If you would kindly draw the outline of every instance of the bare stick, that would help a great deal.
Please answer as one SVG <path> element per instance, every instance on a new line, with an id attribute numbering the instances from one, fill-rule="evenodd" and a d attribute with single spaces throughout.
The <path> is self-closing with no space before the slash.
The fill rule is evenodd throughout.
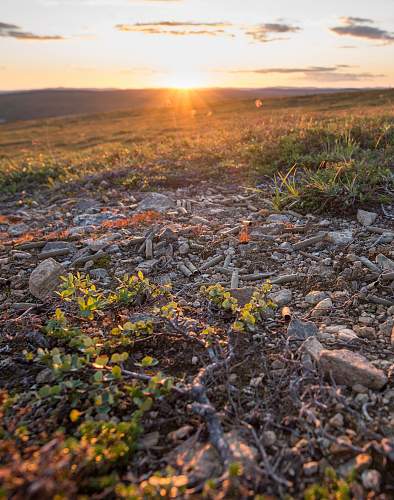
<path id="1" fill-rule="evenodd" d="M 324 232 L 309 238 L 301 241 L 293 245 L 294 250 L 299 250 L 313 245 L 324 240 L 327 234 L 328 233 Z"/>

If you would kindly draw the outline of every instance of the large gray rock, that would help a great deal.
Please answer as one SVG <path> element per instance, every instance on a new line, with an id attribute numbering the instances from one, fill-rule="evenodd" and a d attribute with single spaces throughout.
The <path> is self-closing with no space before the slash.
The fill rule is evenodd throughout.
<path id="1" fill-rule="evenodd" d="M 297 318 L 293 318 L 288 326 L 287 333 L 289 340 L 304 340 L 310 337 L 316 336 L 318 332 L 317 326 L 312 322 L 306 322 L 302 321 Z"/>
<path id="2" fill-rule="evenodd" d="M 49 258 L 39 264 L 37 268 L 31 273 L 29 281 L 29 289 L 31 294 L 37 298 L 43 301 L 49 298 L 52 293 L 58 286 L 60 276 L 65 274 L 66 272 L 64 267 L 53 259 Z"/>
<path id="3" fill-rule="evenodd" d="M 342 384 L 352 386 L 359 384 L 372 389 L 381 389 L 387 382 L 387 378 L 382 370 L 376 368 L 363 356 L 346 349 L 338 350 L 324 350 L 320 352 L 319 363 L 323 371 L 331 374 L 334 379 L 338 384 Z"/>
<path id="4" fill-rule="evenodd" d="M 278 291 L 269 293 L 268 295 L 268 299 L 272 300 L 274 303 L 280 307 L 289 304 L 292 300 L 293 297 L 292 292 L 290 289 L 283 289 Z"/>
<path id="5" fill-rule="evenodd" d="M 337 231 L 329 232 L 326 237 L 327 241 L 335 245 L 341 246 L 342 245 L 346 245 L 350 244 L 353 240 L 353 234 L 351 230 L 345 230 L 343 231 Z"/>
<path id="6" fill-rule="evenodd" d="M 45 245 L 42 250 L 42 254 L 51 251 L 62 250 L 66 250 L 66 249 L 72 252 L 76 251 L 76 247 L 73 243 L 65 241 L 50 241 L 45 244 Z"/>
<path id="7" fill-rule="evenodd" d="M 173 200 L 167 196 L 161 193 L 152 192 L 152 193 L 147 194 L 143 200 L 139 203 L 136 209 L 139 213 L 140 212 L 151 210 L 158 212 L 164 212 L 171 208 L 175 205 Z"/>
<path id="8" fill-rule="evenodd" d="M 370 226 L 374 223 L 378 216 L 377 214 L 373 212 L 369 212 L 361 209 L 359 209 L 357 213 L 357 220 L 361 225 L 366 226 Z"/>

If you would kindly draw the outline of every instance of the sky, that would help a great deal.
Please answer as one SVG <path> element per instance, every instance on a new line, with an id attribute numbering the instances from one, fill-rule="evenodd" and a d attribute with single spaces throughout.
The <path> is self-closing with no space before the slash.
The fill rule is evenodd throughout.
<path id="1" fill-rule="evenodd" d="M 61 87 L 95 88 L 204 87 L 266 87 L 270 86 L 319 87 L 390 87 L 394 81 L 394 0 L 277 0 L 273 1 L 261 0 L 0 0 L 0 90 L 12 90 Z"/>

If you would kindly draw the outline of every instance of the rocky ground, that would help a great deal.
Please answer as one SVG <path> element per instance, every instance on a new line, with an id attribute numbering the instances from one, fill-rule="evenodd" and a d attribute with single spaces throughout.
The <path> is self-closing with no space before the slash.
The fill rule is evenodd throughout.
<path id="1" fill-rule="evenodd" d="M 119 471 L 120 479 L 138 483 L 170 464 L 178 477 L 186 477 L 187 489 L 178 495 L 197 498 L 203 493 L 214 498 L 252 498 L 258 493 L 276 498 L 288 495 L 300 499 L 313 484 L 325 484 L 325 471 L 332 466 L 339 479 L 355 474 L 349 488 L 355 498 L 394 498 L 394 354 L 394 220 L 389 207 L 375 212 L 363 211 L 345 218 L 274 210 L 268 193 L 238 187 L 203 184 L 161 193 L 115 191 L 104 182 L 96 192 L 83 191 L 73 198 L 58 194 L 2 204 L 0 252 L 1 288 L 0 385 L 10 394 L 39 389 L 47 381 L 48 369 L 27 357 L 25 353 L 54 347 L 53 339 L 48 339 L 42 328 L 62 301 L 53 291 L 58 287 L 60 274 L 86 272 L 103 292 L 116 288 L 116 278 L 141 272 L 154 283 L 171 285 L 172 299 L 182 313 L 171 334 L 165 335 L 160 329 L 134 345 L 122 370 L 150 378 L 155 368 L 145 371 L 138 363 L 146 354 L 157 358 L 161 372 L 174 378 L 175 390 L 145 413 L 143 420 L 144 434 L 129 467 Z M 243 307 L 267 279 L 273 284 L 267 298 L 277 306 L 249 331 L 234 333 L 228 313 L 218 310 L 202 292 L 200 287 L 221 284 Z M 36 498 L 29 488 L 38 481 L 39 475 L 9 487 L 15 498 Z M 21 461 L 40 447 L 32 430 L 28 442 L 19 446 Z M 151 313 L 143 303 L 120 313 L 123 320 Z M 217 331 L 210 343 L 201 331 L 209 325 Z M 207 479 L 218 479 L 211 493 L 207 492 Z M 230 487 L 227 472 L 235 461 L 241 470 L 230 473 Z M 93 324 L 106 328 L 105 318 L 98 317 Z M 9 417 L 5 417 L 6 427 L 12 428 Z M 112 324 L 120 320 L 112 315 Z"/>

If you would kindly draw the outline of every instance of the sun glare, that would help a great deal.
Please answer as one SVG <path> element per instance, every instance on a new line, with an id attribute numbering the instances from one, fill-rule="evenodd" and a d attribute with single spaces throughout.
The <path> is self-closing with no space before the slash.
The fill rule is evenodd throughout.
<path id="1" fill-rule="evenodd" d="M 202 87 L 208 83 L 204 79 L 203 75 L 196 73 L 180 73 L 174 73 L 164 80 L 164 86 L 176 89 L 185 90 Z"/>

